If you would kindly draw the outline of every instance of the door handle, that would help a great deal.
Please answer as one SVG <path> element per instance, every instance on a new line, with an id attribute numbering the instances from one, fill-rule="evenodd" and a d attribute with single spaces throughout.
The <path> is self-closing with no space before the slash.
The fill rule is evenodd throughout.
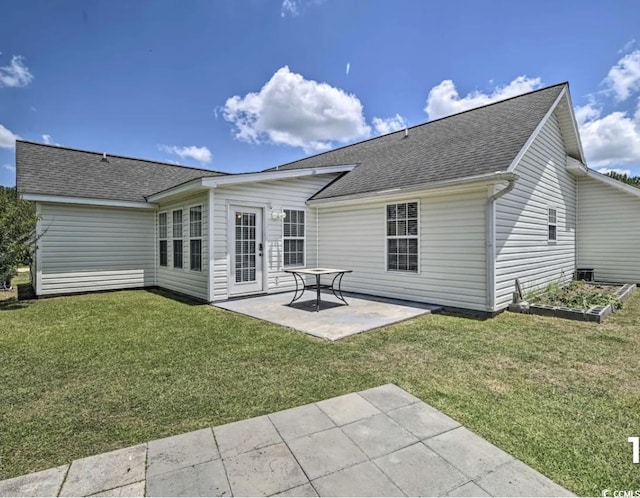
<path id="1" fill-rule="evenodd" d="M 259 243 L 259 256 L 262 256 L 263 254 L 263 244 L 261 243 Z"/>

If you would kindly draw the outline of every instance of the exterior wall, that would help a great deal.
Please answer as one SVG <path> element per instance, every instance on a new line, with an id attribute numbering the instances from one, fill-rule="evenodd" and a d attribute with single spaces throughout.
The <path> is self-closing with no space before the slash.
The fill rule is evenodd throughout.
<path id="1" fill-rule="evenodd" d="M 515 172 L 519 177 L 512 192 L 497 200 L 495 209 L 496 245 L 495 283 L 496 287 L 496 310 L 504 309 L 511 302 L 515 278 L 519 279 L 526 292 L 544 287 L 553 282 L 564 283 L 573 277 L 575 266 L 576 212 L 576 179 L 566 170 L 566 153 L 557 118 L 553 114 L 516 167 Z M 548 208 L 555 208 L 557 212 L 557 242 L 548 241 Z"/>
<path id="2" fill-rule="evenodd" d="M 486 299 L 486 258 L 485 227 L 487 188 L 483 187 L 463 192 L 444 194 L 417 194 L 413 198 L 390 201 L 371 201 L 349 206 L 319 206 L 319 266 L 351 268 L 354 272 L 344 276 L 343 289 L 349 291 L 487 312 Z M 386 203 L 419 200 L 419 273 L 386 271 Z"/>
<path id="3" fill-rule="evenodd" d="M 208 193 L 202 193 L 197 195 L 184 198 L 178 201 L 160 205 L 155 215 L 155 247 L 152 253 L 155 259 L 155 266 L 157 270 L 157 286 L 201 299 L 208 300 L 209 249 Z M 196 205 L 202 205 L 202 271 L 190 271 L 189 230 L 189 208 Z M 176 209 L 183 209 L 182 229 L 183 251 L 183 269 L 173 269 L 173 253 L 172 234 L 173 225 L 172 212 Z M 167 212 L 167 237 L 168 259 L 166 268 L 159 265 L 159 248 L 157 228 L 157 214 Z"/>
<path id="4" fill-rule="evenodd" d="M 153 250 L 154 230 L 153 225 L 154 215 L 151 210 L 113 208 L 90 206 L 39 203 L 38 209 L 42 217 L 39 225 L 44 234 L 38 242 L 37 265 L 40 281 L 35 283 L 40 295 L 46 295 L 154 286 L 154 269 Z"/>
<path id="5" fill-rule="evenodd" d="M 600 281 L 640 283 L 640 198 L 591 178 L 585 177 L 578 180 L 578 238 L 577 253 L 578 267 L 591 268 L 595 269 L 595 278 Z"/>
<path id="6" fill-rule="evenodd" d="M 214 300 L 223 300 L 229 297 L 229 279 L 230 257 L 228 245 L 228 230 L 229 206 L 234 205 L 254 207 L 262 207 L 264 214 L 263 222 L 264 252 L 266 274 L 265 279 L 265 292 L 280 292 L 293 290 L 295 286 L 293 277 L 283 271 L 282 250 L 283 222 L 271 220 L 271 210 L 280 212 L 284 208 L 306 210 L 305 266 L 310 267 L 316 266 L 316 227 L 315 208 L 306 206 L 306 200 L 338 176 L 325 174 L 301 178 L 246 184 L 219 186 L 214 191 Z"/>

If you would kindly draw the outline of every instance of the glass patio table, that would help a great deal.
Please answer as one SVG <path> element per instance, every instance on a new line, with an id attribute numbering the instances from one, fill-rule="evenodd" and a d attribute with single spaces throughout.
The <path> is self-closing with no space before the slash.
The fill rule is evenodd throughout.
<path id="1" fill-rule="evenodd" d="M 349 305 L 342 294 L 341 288 L 341 284 L 344 274 L 352 272 L 354 270 L 338 269 L 316 268 L 299 268 L 297 269 L 286 269 L 284 271 L 293 275 L 296 285 L 294 295 L 288 306 L 299 300 L 307 289 L 316 290 L 316 312 L 319 312 L 321 300 L 321 289 L 330 289 L 334 296 L 346 305 Z M 324 275 L 334 275 L 330 283 L 321 284 L 321 278 Z M 315 276 L 315 283 L 309 284 L 304 279 L 308 276 Z"/>

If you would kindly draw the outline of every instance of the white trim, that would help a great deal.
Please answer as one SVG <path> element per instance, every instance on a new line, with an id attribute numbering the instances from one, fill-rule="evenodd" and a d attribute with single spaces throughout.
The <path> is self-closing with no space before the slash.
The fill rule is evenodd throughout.
<path id="1" fill-rule="evenodd" d="M 194 180 L 188 182 L 151 195 L 146 198 L 148 202 L 154 202 L 187 191 L 198 188 L 217 188 L 218 186 L 267 181 L 271 181 L 309 176 L 339 173 L 352 171 L 357 165 L 342 165 L 340 166 L 330 166 L 314 168 L 306 168 L 253 173 L 223 175 L 211 177 L 205 177 Z"/>
<path id="2" fill-rule="evenodd" d="M 566 94 L 567 86 L 565 85 L 563 89 L 540 122 L 533 131 L 524 145 L 513 160 L 507 170 L 509 172 L 513 172 L 540 132 L 547 122 L 559 103 Z"/>
<path id="3" fill-rule="evenodd" d="M 228 298 L 249 295 L 261 294 L 268 291 L 268 270 L 266 253 L 267 233 L 267 212 L 269 205 L 265 203 L 247 202 L 240 202 L 236 200 L 227 199 L 225 204 L 226 209 L 227 256 L 227 284 L 226 289 Z M 242 209 L 247 208 L 257 210 L 262 214 L 261 219 L 261 242 L 263 246 L 262 256 L 260 259 L 262 277 L 261 288 L 258 290 L 251 290 L 243 292 L 232 292 L 235 282 L 235 223 L 234 208 Z"/>
<path id="4" fill-rule="evenodd" d="M 586 163 L 586 160 L 582 145 L 581 140 L 580 134 L 578 128 L 574 110 L 571 99 L 569 89 L 567 84 L 566 89 L 567 105 L 569 113 L 570 113 L 573 130 L 575 134 L 580 154 L 580 160 L 582 163 Z"/>
<path id="5" fill-rule="evenodd" d="M 415 196 L 415 192 L 423 192 L 432 190 L 445 189 L 451 187 L 479 187 L 486 184 L 488 185 L 513 180 L 519 178 L 516 174 L 509 172 L 494 172 L 492 173 L 478 175 L 470 177 L 426 183 L 404 188 L 389 189 L 380 191 L 346 195 L 335 197 L 319 199 L 312 199 L 307 201 L 307 205 L 328 205 L 355 204 L 371 200 L 383 200 L 387 199 L 391 202 L 401 196 Z"/>
<path id="6" fill-rule="evenodd" d="M 214 209 L 215 207 L 214 190 L 209 188 L 208 199 L 208 235 L 208 298 L 209 302 L 213 302 L 214 298 L 215 284 L 215 272 L 214 270 L 215 266 L 214 253 Z"/>
<path id="7" fill-rule="evenodd" d="M 185 216 L 183 206 L 171 208 L 171 231 L 170 229 L 171 237 L 171 260 L 171 269 L 183 271 L 185 270 L 184 259 L 184 251 L 185 253 L 184 241 L 185 237 L 184 236 L 184 220 Z M 175 264 L 175 247 L 174 242 L 177 240 L 182 241 L 182 251 L 181 266 L 176 268 Z M 175 237 L 174 229 L 175 225 L 174 220 L 174 213 L 180 210 L 181 218 L 180 226 L 181 228 L 181 237 Z"/>
<path id="8" fill-rule="evenodd" d="M 93 205 L 111 207 L 135 208 L 150 209 L 154 209 L 158 207 L 157 205 L 145 202 L 124 201 L 90 198 L 72 197 L 58 196 L 54 195 L 32 194 L 27 193 L 21 194 L 21 198 L 29 201 L 74 204 Z"/>
<path id="9" fill-rule="evenodd" d="M 401 200 L 388 202 L 384 204 L 384 258 L 384 266 L 385 272 L 413 275 L 421 275 L 421 260 L 420 255 L 421 243 L 421 236 L 422 232 L 421 227 L 421 215 L 420 217 L 421 204 L 418 199 L 413 199 L 409 200 Z M 407 227 L 407 236 L 389 236 L 387 233 L 387 225 L 388 221 L 387 210 L 387 206 L 394 205 L 407 204 L 407 216 L 408 214 L 408 203 L 416 203 L 417 207 L 417 216 L 418 232 L 417 236 L 412 236 L 408 235 L 408 224 Z M 391 238 L 395 240 L 406 239 L 415 239 L 417 242 L 417 267 L 416 271 L 408 270 L 395 270 L 389 269 L 388 260 L 388 242 Z"/>
<path id="10" fill-rule="evenodd" d="M 206 187 L 217 187 L 223 185 L 246 183 L 262 181 L 268 181 L 309 176 L 347 172 L 354 169 L 357 165 L 341 165 L 339 166 L 330 166 L 314 168 L 305 168 L 286 170 L 281 170 L 266 172 L 252 173 L 222 176 L 220 177 L 206 177 L 202 179 L 202 185 Z"/>
<path id="11" fill-rule="evenodd" d="M 303 261 L 303 265 L 290 265 L 288 266 L 284 264 L 284 256 L 285 252 L 284 243 L 285 238 L 284 231 L 284 223 L 286 222 L 286 218 L 281 220 L 281 231 L 282 253 L 282 265 L 280 270 L 289 269 L 304 268 L 307 264 L 307 246 L 308 248 L 307 239 L 307 227 L 308 215 L 306 207 L 292 207 L 282 205 L 281 209 L 283 213 L 285 210 L 294 211 L 299 211 L 304 213 L 304 233 L 303 237 L 287 238 L 291 240 L 298 240 L 302 239 L 304 243 Z"/>
<path id="12" fill-rule="evenodd" d="M 35 250 L 36 266 L 35 291 L 37 296 L 42 295 L 42 243 L 43 239 L 42 234 L 42 209 L 40 203 L 36 201 L 36 214 L 37 218 L 36 227 L 36 252 Z"/>
<path id="13" fill-rule="evenodd" d="M 613 187 L 631 194 L 635 196 L 640 197 L 640 189 L 632 186 L 603 174 L 591 169 L 588 169 L 587 176 L 594 179 Z"/>

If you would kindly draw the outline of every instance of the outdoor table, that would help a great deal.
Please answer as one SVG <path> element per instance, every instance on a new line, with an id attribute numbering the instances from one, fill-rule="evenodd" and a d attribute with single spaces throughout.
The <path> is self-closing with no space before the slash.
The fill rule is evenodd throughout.
<path id="1" fill-rule="evenodd" d="M 316 289 L 316 312 L 319 312 L 321 300 L 321 289 L 327 289 L 331 290 L 335 297 L 341 301 L 346 305 L 349 305 L 342 294 L 341 288 L 341 284 L 344 274 L 352 272 L 354 270 L 317 268 L 301 268 L 297 269 L 286 269 L 285 272 L 290 273 L 294 276 L 296 287 L 293 298 L 288 305 L 288 307 L 301 298 L 306 289 Z M 321 275 L 335 275 L 330 284 L 321 284 Z M 315 276 L 315 284 L 306 284 L 304 276 Z"/>

